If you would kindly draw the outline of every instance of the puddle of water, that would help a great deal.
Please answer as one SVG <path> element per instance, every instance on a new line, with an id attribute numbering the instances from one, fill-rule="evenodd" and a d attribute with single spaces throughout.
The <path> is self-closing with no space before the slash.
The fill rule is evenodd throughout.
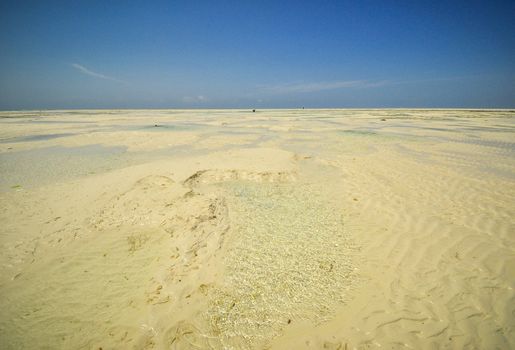
<path id="1" fill-rule="evenodd" d="M 466 144 L 482 146 L 497 149 L 509 154 L 513 154 L 515 151 L 515 142 L 502 141 L 486 139 L 477 138 L 471 139 L 445 138 L 445 139 L 446 141 Z"/>
<path id="2" fill-rule="evenodd" d="M 367 136 L 373 136 L 377 135 L 377 133 L 372 131 L 364 130 L 340 130 L 339 133 L 345 135 Z"/>
<path id="3" fill-rule="evenodd" d="M 344 231 L 343 224 L 337 204 L 328 200 L 329 193 L 318 183 L 253 183 L 237 181 L 220 185 L 229 193 L 233 193 L 233 238 L 225 259 L 226 273 L 223 285 L 211 292 L 211 305 L 203 317 L 212 330 L 205 333 L 208 337 L 215 334 L 219 342 L 215 347 L 226 348 L 260 348 L 292 322 L 308 321 L 315 325 L 327 321 L 348 297 L 348 292 L 355 280 L 349 240 Z"/>
<path id="4" fill-rule="evenodd" d="M 167 123 L 165 124 L 159 123 L 154 124 L 136 125 L 110 125 L 105 127 L 104 131 L 153 131 L 157 132 L 180 131 L 184 131 L 193 130 L 200 127 L 206 127 L 208 126 L 195 123 L 181 123 L 171 124 Z"/>
<path id="5" fill-rule="evenodd" d="M 0 140 L 0 143 L 12 143 L 25 142 L 40 141 L 44 141 L 58 138 L 72 136 L 77 134 L 74 133 L 56 133 L 52 134 L 48 134 L 30 135 L 11 138 Z"/>
<path id="6" fill-rule="evenodd" d="M 35 119 L 37 120 L 32 120 L 26 121 L 26 123 L 41 124 L 88 124 L 92 124 L 96 123 L 93 121 L 73 120 L 55 120 Z"/>
<path id="7" fill-rule="evenodd" d="M 49 147 L 24 151 L 5 153 L 0 154 L 0 190 L 4 190 L 9 189 L 14 186 L 25 187 L 34 187 L 60 181 L 64 181 L 79 176 L 95 172 L 105 171 L 130 162 L 127 158 L 122 156 L 125 154 L 125 147 L 105 147 L 98 145 L 89 145 L 78 147 Z"/>

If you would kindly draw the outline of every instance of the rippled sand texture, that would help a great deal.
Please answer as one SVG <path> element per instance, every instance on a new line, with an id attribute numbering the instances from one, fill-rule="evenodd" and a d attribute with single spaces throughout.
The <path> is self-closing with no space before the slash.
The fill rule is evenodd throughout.
<path id="1" fill-rule="evenodd" d="M 393 348 L 426 349 L 513 349 L 515 345 L 515 111 L 499 110 L 281 110 L 113 111 L 0 112 L 0 149 L 0 347 L 4 349 L 37 348 L 134 349 L 346 349 Z"/>

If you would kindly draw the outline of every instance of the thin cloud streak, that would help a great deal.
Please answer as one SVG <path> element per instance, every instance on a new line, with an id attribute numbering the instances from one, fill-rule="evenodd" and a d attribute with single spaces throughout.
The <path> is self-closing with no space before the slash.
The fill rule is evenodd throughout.
<path id="1" fill-rule="evenodd" d="M 305 93 L 329 90 L 346 89 L 373 88 L 387 86 L 409 84 L 414 83 L 456 81 L 466 79 L 471 77 L 446 77 L 444 78 L 436 78 L 413 80 L 352 80 L 344 81 L 322 82 L 298 83 L 291 83 L 261 86 L 257 88 L 262 93 L 273 94 Z"/>
<path id="2" fill-rule="evenodd" d="M 122 83 L 126 83 L 126 82 L 113 77 L 108 76 L 103 74 L 92 71 L 89 69 L 77 63 L 72 63 L 71 66 L 75 68 L 81 72 L 87 75 L 102 79 L 114 81 Z"/>
<path id="3" fill-rule="evenodd" d="M 209 100 L 205 97 L 206 96 L 200 95 L 196 96 L 187 96 L 183 97 L 182 101 L 186 103 L 203 103 Z"/>
<path id="4" fill-rule="evenodd" d="M 315 92 L 319 91 L 340 89 L 349 88 L 370 88 L 383 86 L 388 84 L 388 81 L 378 81 L 356 80 L 351 80 L 349 81 L 319 82 L 305 83 L 300 83 L 282 84 L 270 86 L 265 86 L 260 88 L 261 92 L 277 94 L 300 93 Z"/>

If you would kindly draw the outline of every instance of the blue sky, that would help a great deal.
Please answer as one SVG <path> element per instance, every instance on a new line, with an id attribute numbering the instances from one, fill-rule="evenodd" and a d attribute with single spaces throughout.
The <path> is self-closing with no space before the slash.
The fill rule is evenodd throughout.
<path id="1" fill-rule="evenodd" d="M 0 1 L 0 109 L 99 108 L 262 108 L 301 107 L 515 107 L 515 1 L 178 1 L 46 1 Z"/>

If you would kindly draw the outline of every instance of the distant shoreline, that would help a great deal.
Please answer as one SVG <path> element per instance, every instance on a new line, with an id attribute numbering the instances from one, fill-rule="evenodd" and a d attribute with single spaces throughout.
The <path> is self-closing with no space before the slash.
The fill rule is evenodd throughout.
<path id="1" fill-rule="evenodd" d="M 56 112 L 79 111 L 139 111 L 143 110 L 160 111 L 189 111 L 193 110 L 206 111 L 211 111 L 222 110 L 252 112 L 252 108 L 256 110 L 256 112 L 263 111 L 283 110 L 287 111 L 292 110 L 317 110 L 315 111 L 326 110 L 330 111 L 339 110 L 355 110 L 359 111 L 380 110 L 427 111 L 466 111 L 470 112 L 493 111 L 511 111 L 515 112 L 515 105 L 514 107 L 498 108 L 490 108 L 444 107 L 424 108 L 426 107 L 375 107 L 371 108 L 363 107 L 333 107 L 295 108 L 290 108 L 286 107 L 282 108 L 257 108 L 253 107 L 243 108 L 90 108 L 50 109 L 0 109 L 0 113 L 17 112 Z"/>

